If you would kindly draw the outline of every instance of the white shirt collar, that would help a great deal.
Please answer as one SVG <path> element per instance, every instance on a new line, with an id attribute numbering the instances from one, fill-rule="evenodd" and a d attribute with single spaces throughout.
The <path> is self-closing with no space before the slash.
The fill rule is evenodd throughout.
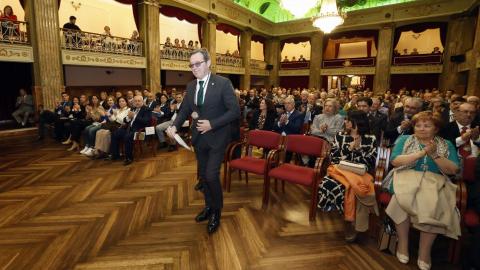
<path id="1" fill-rule="evenodd" d="M 205 82 L 211 73 L 209 72 L 210 73 L 206 73 L 208 74 L 201 79 L 197 79 L 197 83 L 199 81 L 204 81 Z"/>
<path id="2" fill-rule="evenodd" d="M 468 125 L 464 125 L 466 126 L 461 125 L 457 120 L 456 122 L 458 127 L 461 133 L 463 127 L 467 127 L 467 129 L 470 128 L 470 124 Z"/>

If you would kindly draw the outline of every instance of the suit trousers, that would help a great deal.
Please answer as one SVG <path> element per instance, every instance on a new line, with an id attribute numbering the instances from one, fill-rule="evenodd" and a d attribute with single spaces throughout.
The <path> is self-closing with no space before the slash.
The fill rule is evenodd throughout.
<path id="1" fill-rule="evenodd" d="M 110 149 L 111 153 L 114 158 L 118 158 L 119 156 L 119 144 L 120 142 L 124 142 L 125 154 L 125 158 L 128 159 L 133 160 L 133 150 L 134 134 L 135 132 L 128 129 L 120 128 L 119 128 L 112 134 L 111 139 L 111 144 Z"/>
<path id="2" fill-rule="evenodd" d="M 46 127 L 44 127 L 48 124 L 51 124 L 56 122 L 59 118 L 58 115 L 53 112 L 49 111 L 44 111 L 40 114 L 39 118 L 39 122 L 38 133 L 39 137 L 44 137 Z M 58 135 L 56 131 L 55 134 L 56 138 L 59 134 Z"/>
<path id="3" fill-rule="evenodd" d="M 204 137 L 199 134 L 199 137 L 195 146 L 195 151 L 199 175 L 206 187 L 204 188 L 205 206 L 219 211 L 223 206 L 223 193 L 220 181 L 220 169 L 224 158 L 224 154 L 226 146 L 222 145 L 215 146 L 214 148 L 210 147 Z"/>
<path id="4" fill-rule="evenodd" d="M 29 106 L 20 106 L 19 108 L 12 113 L 12 115 L 18 124 L 25 124 L 28 122 L 29 116 L 33 114 L 34 112 L 33 108 Z"/>

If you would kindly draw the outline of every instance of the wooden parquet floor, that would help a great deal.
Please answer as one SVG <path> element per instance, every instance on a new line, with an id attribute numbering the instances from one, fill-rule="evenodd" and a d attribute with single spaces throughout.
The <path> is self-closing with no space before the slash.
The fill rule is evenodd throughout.
<path id="1" fill-rule="evenodd" d="M 145 157 L 126 168 L 118 163 L 90 160 L 80 155 L 66 152 L 64 147 L 55 143 L 31 143 L 31 138 L 0 142 L 0 269 L 220 269 L 416 269 L 414 257 L 408 266 L 402 265 L 391 255 L 378 251 L 374 240 L 367 235 L 361 236 L 357 244 L 346 244 L 343 238 L 343 221 L 337 213 L 319 213 L 315 222 L 308 222 L 308 206 L 309 192 L 302 188 L 287 184 L 285 193 L 273 191 L 268 209 L 261 209 L 262 179 L 250 175 L 248 186 L 234 178 L 231 193 L 225 193 L 225 204 L 220 231 L 210 236 L 206 233 L 206 223 L 196 224 L 193 218 L 203 208 L 203 197 L 192 189 L 196 182 L 196 168 L 193 154 L 186 151 L 173 153 L 159 152 L 157 157 Z M 440 250 L 435 259 L 434 269 L 454 269 L 445 263 L 446 251 Z"/>

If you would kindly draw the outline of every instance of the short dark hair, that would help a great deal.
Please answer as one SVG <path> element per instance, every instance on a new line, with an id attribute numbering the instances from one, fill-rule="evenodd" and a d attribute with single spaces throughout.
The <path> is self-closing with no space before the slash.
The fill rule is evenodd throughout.
<path id="1" fill-rule="evenodd" d="M 460 96 L 456 97 L 451 100 L 451 103 L 456 102 L 462 102 L 462 103 L 466 102 L 466 99 Z"/>
<path id="2" fill-rule="evenodd" d="M 76 17 L 75 16 L 71 16 L 70 15 L 69 20 L 76 20 Z"/>
<path id="3" fill-rule="evenodd" d="M 367 114 L 363 111 L 356 110 L 352 110 L 347 113 L 347 120 L 352 122 L 352 127 L 357 128 L 360 135 L 363 136 L 371 133 L 370 131 L 370 127 L 369 120 Z"/>
<path id="4" fill-rule="evenodd" d="M 189 58 L 193 55 L 198 53 L 202 54 L 204 61 L 209 61 L 210 59 L 210 55 L 207 49 L 205 48 L 199 48 L 194 50 L 190 53 Z"/>
<path id="5" fill-rule="evenodd" d="M 371 107 L 373 103 L 372 99 L 368 97 L 362 97 L 357 100 L 357 105 L 360 102 L 364 102 L 368 104 L 369 107 Z"/>

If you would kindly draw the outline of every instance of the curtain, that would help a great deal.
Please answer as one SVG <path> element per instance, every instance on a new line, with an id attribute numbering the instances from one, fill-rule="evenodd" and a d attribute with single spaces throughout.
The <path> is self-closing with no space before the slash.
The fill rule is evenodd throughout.
<path id="1" fill-rule="evenodd" d="M 371 57 L 372 45 L 372 40 L 368 40 L 367 43 L 367 57 Z"/>
<path id="2" fill-rule="evenodd" d="M 427 22 L 425 23 L 412 24 L 399 27 L 395 29 L 395 33 L 393 45 L 393 49 L 394 47 L 395 49 L 398 44 L 399 40 L 402 33 L 403 32 L 413 31 L 415 33 L 420 33 L 425 31 L 429 29 L 434 29 L 439 28 L 440 30 L 440 37 L 442 45 L 445 48 L 447 32 L 448 24 L 445 22 Z"/>
<path id="3" fill-rule="evenodd" d="M 351 31 L 338 33 L 329 34 L 324 37 L 323 44 L 323 48 L 326 48 L 327 45 L 329 40 L 334 40 L 344 38 L 350 39 L 355 38 L 373 38 L 373 39 L 375 43 L 375 47 L 378 48 L 378 30 L 359 30 L 355 31 Z"/>
<path id="4" fill-rule="evenodd" d="M 227 34 L 233 34 L 231 35 L 237 36 L 237 48 L 240 52 L 240 40 L 241 30 L 231 25 L 222 23 L 219 23 L 216 25 L 216 29 L 223 32 Z"/>
<path id="5" fill-rule="evenodd" d="M 295 37 L 286 39 L 280 41 L 280 52 L 282 52 L 284 47 L 286 43 L 289 43 L 298 44 L 298 43 L 310 41 L 310 37 Z"/>
<path id="6" fill-rule="evenodd" d="M 114 0 L 119 3 L 131 5 L 136 26 L 139 32 L 140 32 L 140 28 L 139 13 L 139 0 Z"/>
<path id="7" fill-rule="evenodd" d="M 203 31 L 202 26 L 204 19 L 200 16 L 196 14 L 186 10 L 177 7 L 165 5 L 162 5 L 160 9 L 160 13 L 165 16 L 177 18 L 179 20 L 184 20 L 188 22 L 193 24 L 197 24 L 197 28 L 198 38 L 200 43 L 203 47 Z"/>
<path id="8" fill-rule="evenodd" d="M 262 43 L 263 47 L 263 50 L 264 60 L 266 60 L 266 44 L 265 46 L 266 39 L 265 37 L 257 35 L 252 35 L 252 41 L 258 42 Z"/>

